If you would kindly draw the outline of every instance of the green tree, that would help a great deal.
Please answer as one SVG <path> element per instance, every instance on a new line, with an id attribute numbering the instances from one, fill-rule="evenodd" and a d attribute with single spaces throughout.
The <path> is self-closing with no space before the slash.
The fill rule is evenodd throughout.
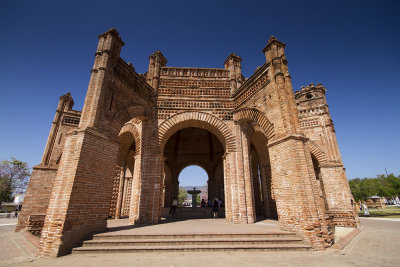
<path id="1" fill-rule="evenodd" d="M 179 187 L 179 193 L 178 198 L 179 204 L 181 204 L 185 201 L 187 197 L 187 193 L 185 189 L 183 187 Z"/>
<path id="2" fill-rule="evenodd" d="M 376 195 L 381 197 L 392 198 L 400 195 L 400 176 L 396 177 L 394 174 L 386 175 L 379 175 L 375 178 L 366 178 L 362 179 L 358 178 L 350 180 L 349 183 L 351 191 L 356 201 L 362 200 L 366 200 L 372 196 L 376 196 Z"/>
<path id="3" fill-rule="evenodd" d="M 20 193 L 24 192 L 26 188 L 29 181 L 30 174 L 28 165 L 24 162 L 18 160 L 13 158 L 9 161 L 0 161 L 0 203 L 4 201 L 8 202 L 12 200 L 12 193 Z"/>

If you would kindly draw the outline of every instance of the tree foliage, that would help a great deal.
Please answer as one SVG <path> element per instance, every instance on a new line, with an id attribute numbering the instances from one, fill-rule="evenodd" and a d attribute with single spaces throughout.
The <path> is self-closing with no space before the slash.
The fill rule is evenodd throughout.
<path id="1" fill-rule="evenodd" d="M 184 203 L 187 197 L 187 193 L 186 191 L 183 187 L 179 187 L 179 193 L 178 198 L 179 204 L 180 204 Z"/>
<path id="2" fill-rule="evenodd" d="M 30 174 L 29 168 L 27 163 L 18 160 L 13 158 L 9 161 L 0 161 L 0 203 L 4 201 L 8 202 L 12 200 L 12 193 L 20 193 L 24 192 L 27 186 L 29 180 Z"/>
<path id="3" fill-rule="evenodd" d="M 379 175 L 375 178 L 366 178 L 362 179 L 358 178 L 350 180 L 349 183 L 351 191 L 356 201 L 362 200 L 366 200 L 372 196 L 377 196 L 389 198 L 392 198 L 400 195 L 400 176 L 396 177 L 393 173 L 387 176 L 383 175 Z"/>

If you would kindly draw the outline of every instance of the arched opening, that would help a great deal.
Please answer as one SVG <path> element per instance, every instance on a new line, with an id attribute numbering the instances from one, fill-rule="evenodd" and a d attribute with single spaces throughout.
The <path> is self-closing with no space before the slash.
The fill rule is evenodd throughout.
<path id="1" fill-rule="evenodd" d="M 211 132 L 203 128 L 191 127 L 187 127 L 178 130 L 169 137 L 165 144 L 163 152 L 164 162 L 164 176 L 163 217 L 168 209 L 171 205 L 174 197 L 179 198 L 179 187 L 183 187 L 187 190 L 192 189 L 187 187 L 202 186 L 207 187 L 207 194 L 202 193 L 202 198 L 205 198 L 205 201 L 214 197 L 218 197 L 223 202 L 225 198 L 224 193 L 223 154 L 225 154 L 225 150 L 220 140 Z M 200 173 L 199 169 L 203 169 L 203 180 L 196 179 L 196 173 L 195 168 Z M 190 171 L 187 174 L 187 166 Z"/>
<path id="2" fill-rule="evenodd" d="M 140 140 L 136 126 L 131 123 L 127 123 L 122 129 L 118 137 L 119 142 L 119 146 L 117 163 L 116 174 L 114 179 L 113 192 L 110 208 L 109 218 L 124 218 L 133 217 L 135 212 L 137 216 L 137 202 L 139 197 L 137 193 L 139 184 L 139 170 L 138 166 L 140 162 L 139 156 L 140 146 Z"/>
<path id="3" fill-rule="evenodd" d="M 200 167 L 196 165 L 191 165 L 184 168 L 180 173 L 178 177 L 179 189 L 179 194 L 178 196 L 179 204 L 185 206 L 194 206 L 192 200 L 192 195 L 186 192 L 196 188 L 196 191 L 200 191 L 196 196 L 196 203 L 199 208 L 203 199 L 206 203 L 209 198 L 208 193 L 208 182 L 209 178 L 207 173 L 204 168 Z M 187 194 L 184 200 L 181 191 Z"/>
<path id="4" fill-rule="evenodd" d="M 254 206 L 257 218 L 260 219 L 266 218 L 271 219 L 277 219 L 277 211 L 275 199 L 272 188 L 271 164 L 270 163 L 269 154 L 267 144 L 267 139 L 261 130 L 256 129 L 251 138 L 250 143 L 251 143 L 250 150 L 250 158 L 251 174 L 253 186 L 253 190 Z"/>

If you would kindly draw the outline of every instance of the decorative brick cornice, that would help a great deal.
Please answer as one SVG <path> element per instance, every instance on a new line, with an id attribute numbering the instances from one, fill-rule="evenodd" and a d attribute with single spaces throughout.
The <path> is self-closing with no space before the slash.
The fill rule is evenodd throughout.
<path id="1" fill-rule="evenodd" d="M 56 171 L 58 170 L 58 165 L 42 165 L 40 164 L 35 166 L 31 169 L 36 170 L 41 170 Z"/>
<path id="2" fill-rule="evenodd" d="M 320 164 L 320 168 L 343 168 L 344 166 L 345 165 L 338 163 L 340 164 L 336 163 L 326 163 L 324 164 Z"/>

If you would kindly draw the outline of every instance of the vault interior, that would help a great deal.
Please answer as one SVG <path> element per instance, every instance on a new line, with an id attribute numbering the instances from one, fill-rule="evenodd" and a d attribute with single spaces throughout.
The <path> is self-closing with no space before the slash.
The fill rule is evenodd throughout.
<path id="1" fill-rule="evenodd" d="M 178 197 L 179 187 L 179 175 L 184 168 L 191 165 L 196 165 L 201 167 L 208 173 L 208 198 L 217 197 L 224 200 L 224 190 L 222 164 L 222 158 L 225 152 L 221 143 L 214 134 L 204 129 L 193 127 L 187 127 L 179 130 L 170 137 L 165 146 L 163 154 L 165 159 L 164 176 L 165 176 L 164 183 L 164 207 L 171 206 L 173 197 Z"/>

